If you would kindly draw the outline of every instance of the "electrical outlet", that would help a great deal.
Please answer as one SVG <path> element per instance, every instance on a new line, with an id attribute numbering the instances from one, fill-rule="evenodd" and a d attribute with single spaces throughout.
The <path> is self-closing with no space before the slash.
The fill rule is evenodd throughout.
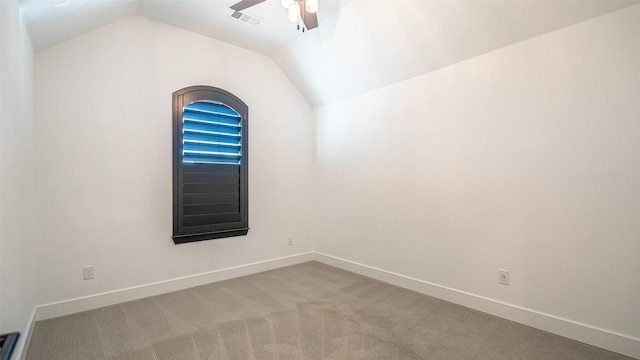
<path id="1" fill-rule="evenodd" d="M 508 287 L 509 283 L 509 271 L 507 270 L 500 269 L 498 270 L 499 274 L 499 284 L 507 285 Z"/>
<path id="2" fill-rule="evenodd" d="M 288 246 L 292 246 L 293 244 L 293 236 L 288 236 Z"/>
<path id="3" fill-rule="evenodd" d="M 88 265 L 90 266 L 84 266 L 83 269 L 83 279 L 85 280 L 94 279 L 94 268 L 96 268 L 92 265 Z"/>

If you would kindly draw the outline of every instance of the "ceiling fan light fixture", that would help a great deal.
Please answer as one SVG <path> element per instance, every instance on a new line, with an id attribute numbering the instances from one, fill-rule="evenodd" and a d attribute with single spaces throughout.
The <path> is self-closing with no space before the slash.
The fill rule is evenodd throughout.
<path id="1" fill-rule="evenodd" d="M 317 13 L 319 0 L 279 0 L 282 6 L 288 6 L 287 11 L 287 16 L 290 22 L 296 23 L 303 28 L 303 32 L 307 30 L 311 30 L 318 27 L 318 20 Z M 238 12 L 266 1 L 267 0 L 240 0 L 239 2 L 229 7 L 236 12 Z M 33 0 L 18 0 L 21 1 L 35 1 Z M 39 1 L 53 1 L 51 0 L 36 0 Z"/>
<path id="2" fill-rule="evenodd" d="M 309 13 L 315 13 L 318 11 L 319 3 L 318 5 L 318 0 L 306 0 L 305 5 L 305 10 Z"/>
<path id="3" fill-rule="evenodd" d="M 288 19 L 292 22 L 297 22 L 299 18 L 300 14 L 300 7 L 298 3 L 294 1 L 292 5 L 288 8 Z"/>

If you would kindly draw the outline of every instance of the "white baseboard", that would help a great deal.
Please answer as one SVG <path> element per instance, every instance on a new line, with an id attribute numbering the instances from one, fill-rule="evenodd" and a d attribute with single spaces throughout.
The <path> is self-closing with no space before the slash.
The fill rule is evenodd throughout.
<path id="1" fill-rule="evenodd" d="M 470 308 L 552 333 L 605 349 L 635 358 L 640 359 L 640 339 L 578 322 L 499 301 L 399 274 L 317 252 L 313 255 L 316 261 L 382 281 Z"/>
<path id="2" fill-rule="evenodd" d="M 23 337 L 15 350 L 14 359 L 24 360 L 31 335 L 36 321 L 62 316 L 188 288 L 261 272 L 314 260 L 333 266 L 467 307 L 559 335 L 635 358 L 640 359 L 640 339 L 563 318 L 514 305 L 384 270 L 317 252 L 308 252 L 300 254 L 228 268 L 112 291 L 36 306 L 33 311 Z"/>
<path id="3" fill-rule="evenodd" d="M 153 283 L 116 290 L 47 304 L 35 306 L 35 321 L 39 321 L 80 312 L 166 293 L 225 280 L 310 261 L 313 259 L 313 252 L 303 253 L 249 264 L 181 277 Z"/>
<path id="4" fill-rule="evenodd" d="M 34 307 L 32 311 L 28 321 L 25 329 L 23 333 L 21 333 L 13 353 L 12 359 L 25 360 L 26 356 L 26 352 L 27 344 L 29 344 L 34 329 L 36 308 Z"/>
<path id="5" fill-rule="evenodd" d="M 249 264 L 181 277 L 158 282 L 106 292 L 72 299 L 35 306 L 29 320 L 24 333 L 14 351 L 13 359 L 25 360 L 29 343 L 35 326 L 35 322 L 39 321 L 89 310 L 175 291 L 266 271 L 297 264 L 313 260 L 313 252 L 299 254 L 257 262 Z"/>
<path id="6" fill-rule="evenodd" d="M 34 327 L 36 321 L 44 320 L 125 302 L 211 283 L 297 264 L 313 260 L 313 252 L 309 252 L 223 269 L 142 285 L 82 297 L 35 306 L 33 310 L 24 333 L 24 337 L 20 339 L 14 353 L 14 359 L 25 360 L 28 347 Z"/>

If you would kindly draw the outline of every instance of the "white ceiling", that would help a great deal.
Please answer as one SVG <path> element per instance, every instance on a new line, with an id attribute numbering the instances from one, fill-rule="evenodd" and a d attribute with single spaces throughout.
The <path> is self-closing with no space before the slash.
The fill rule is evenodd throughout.
<path id="1" fill-rule="evenodd" d="M 300 90 L 312 106 L 327 104 L 449 65 L 517 42 L 639 3 L 627 0 L 578 1 L 574 0 L 435 1 L 423 0 L 320 0 L 319 27 L 302 35 L 287 19 L 279 0 L 268 0 L 245 11 L 262 19 L 261 25 L 250 25 L 229 17 L 232 12 L 228 7 L 240 0 L 20 0 L 21 10 L 35 49 L 39 51 L 127 16 L 136 14 L 179 27 L 271 56 Z"/>
<path id="2" fill-rule="evenodd" d="M 296 24 L 288 21 L 287 12 L 280 4 L 280 0 L 269 0 L 249 8 L 241 12 L 262 18 L 260 25 L 254 26 L 229 17 L 232 12 L 230 6 L 241 0 L 19 0 L 23 17 L 28 27 L 35 50 L 39 51 L 127 16 L 136 14 L 211 37 L 268 55 L 276 51 L 303 34 L 296 29 Z M 319 22 L 323 22 L 350 0 L 326 0 L 322 2 L 322 9 L 318 14 Z"/>

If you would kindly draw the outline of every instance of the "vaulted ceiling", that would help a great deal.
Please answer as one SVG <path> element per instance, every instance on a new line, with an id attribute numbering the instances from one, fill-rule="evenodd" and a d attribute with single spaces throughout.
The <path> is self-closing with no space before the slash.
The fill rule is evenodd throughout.
<path id="1" fill-rule="evenodd" d="M 638 6 L 640 1 L 632 0 L 572 1 L 568 0 L 440 1 L 416 0 L 320 0 L 319 28 L 303 33 L 287 20 L 286 11 L 277 0 L 268 0 L 244 11 L 260 20 L 260 25 L 252 25 L 230 17 L 230 8 L 237 0 L 20 0 L 22 14 L 37 52 L 132 14 L 140 15 L 271 56 L 312 105 L 317 106 L 333 102 L 448 66 L 499 48 L 630 6 Z"/>

